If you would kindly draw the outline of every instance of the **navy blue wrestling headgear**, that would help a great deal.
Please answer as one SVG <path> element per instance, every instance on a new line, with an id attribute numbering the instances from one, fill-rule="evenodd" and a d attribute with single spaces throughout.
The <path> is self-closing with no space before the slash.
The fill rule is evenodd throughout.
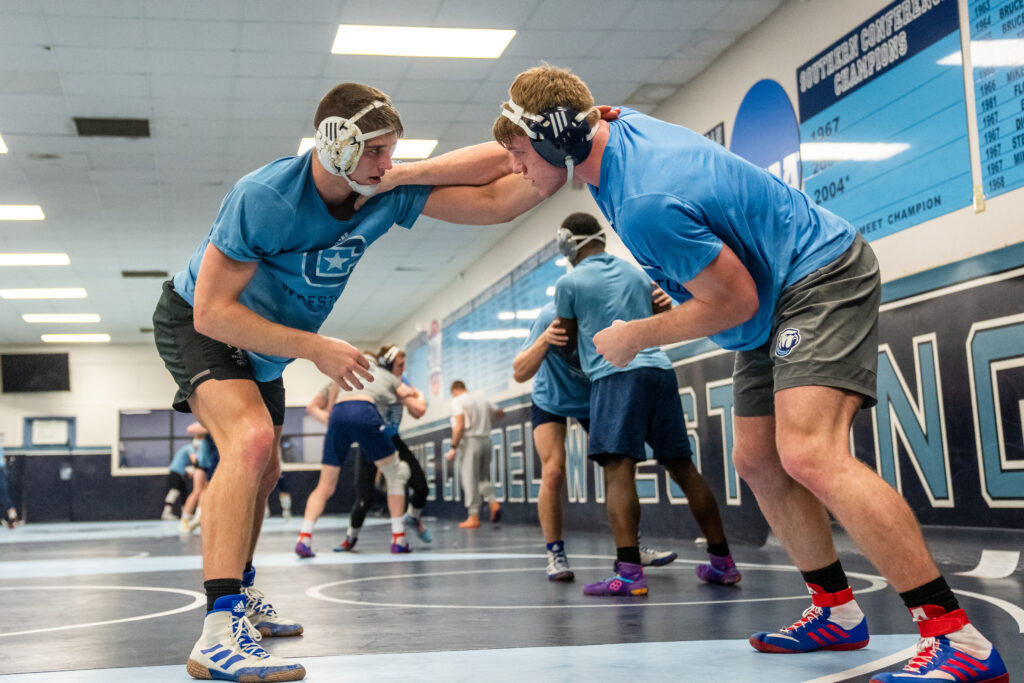
<path id="1" fill-rule="evenodd" d="M 562 106 L 549 109 L 538 114 L 529 112 L 512 100 L 511 95 L 500 113 L 525 131 L 535 151 L 548 163 L 557 167 L 564 167 L 568 169 L 567 183 L 572 177 L 573 168 L 587 159 L 592 147 L 592 140 L 597 131 L 596 126 L 592 129 L 586 120 L 594 108 L 579 112 L 572 108 Z"/>

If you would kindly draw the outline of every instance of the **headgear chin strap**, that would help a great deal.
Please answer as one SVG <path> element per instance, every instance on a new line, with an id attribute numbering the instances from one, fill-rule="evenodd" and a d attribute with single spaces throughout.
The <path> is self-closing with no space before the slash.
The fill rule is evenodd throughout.
<path id="1" fill-rule="evenodd" d="M 387 105 L 384 101 L 376 100 L 348 118 L 334 116 L 326 117 L 320 122 L 314 138 L 316 151 L 320 162 L 327 171 L 343 178 L 355 192 L 365 196 L 372 196 L 379 186 L 358 184 L 348 176 L 356 169 L 364 149 L 366 140 L 392 132 L 394 129 L 386 128 L 363 133 L 355 122 L 371 111 Z"/>
<path id="2" fill-rule="evenodd" d="M 606 238 L 603 230 L 593 234 L 587 235 L 577 235 L 567 228 L 561 227 L 557 233 L 557 246 L 561 254 L 567 258 L 571 264 L 576 258 L 580 250 L 584 245 L 593 240 L 599 240 L 602 244 L 606 244 Z"/>
<path id="3" fill-rule="evenodd" d="M 568 168 L 566 183 L 572 179 L 574 166 L 584 162 L 592 149 L 592 140 L 597 131 L 597 127 L 592 128 L 585 119 L 597 108 L 593 107 L 583 112 L 579 112 L 569 107 L 557 107 L 546 110 L 538 114 L 526 111 L 523 107 L 514 102 L 511 96 L 502 108 L 501 115 L 507 118 L 525 131 L 533 147 L 542 158 L 552 166 Z"/>

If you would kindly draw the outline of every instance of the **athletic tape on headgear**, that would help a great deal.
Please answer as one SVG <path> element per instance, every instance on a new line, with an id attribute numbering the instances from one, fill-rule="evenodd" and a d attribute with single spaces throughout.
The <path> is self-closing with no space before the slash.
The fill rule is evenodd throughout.
<path id="1" fill-rule="evenodd" d="M 572 178 L 574 166 L 579 165 L 588 157 L 592 147 L 592 140 L 597 131 L 597 127 L 591 128 L 586 119 L 595 108 L 581 112 L 569 107 L 555 107 L 539 113 L 528 112 L 514 101 L 511 96 L 502 108 L 501 115 L 523 129 L 529 138 L 532 146 L 547 163 L 557 167 L 564 167 L 568 169 L 567 182 Z"/>
<path id="2" fill-rule="evenodd" d="M 356 124 L 359 119 L 374 109 L 386 106 L 385 102 L 376 100 L 347 119 L 342 117 L 330 116 L 323 119 L 318 126 L 314 138 L 316 152 L 321 163 L 326 170 L 345 179 L 353 190 L 368 197 L 376 192 L 377 186 L 356 183 L 348 177 L 356 168 L 364 150 L 366 140 L 392 132 L 394 129 L 386 128 L 363 133 Z"/>
<path id="3" fill-rule="evenodd" d="M 557 245 L 560 253 L 564 256 L 571 262 L 575 260 L 580 250 L 584 245 L 593 240 L 599 240 L 602 244 L 606 244 L 606 238 L 603 230 L 593 234 L 583 235 L 577 235 L 567 228 L 561 226 L 557 233 Z"/>
<path id="4" fill-rule="evenodd" d="M 377 357 L 377 363 L 382 367 L 388 370 L 389 372 L 393 371 L 394 365 L 397 358 L 402 352 L 402 348 L 397 345 L 392 345 L 382 354 Z"/>

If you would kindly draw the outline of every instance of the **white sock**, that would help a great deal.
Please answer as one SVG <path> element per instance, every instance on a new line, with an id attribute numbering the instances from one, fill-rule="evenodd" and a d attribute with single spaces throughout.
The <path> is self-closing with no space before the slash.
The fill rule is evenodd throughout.
<path id="1" fill-rule="evenodd" d="M 405 528 L 404 523 L 402 517 L 391 517 L 391 525 L 393 534 L 405 534 Z"/>
<path id="2" fill-rule="evenodd" d="M 848 630 L 857 626 L 863 620 L 864 615 L 856 601 L 851 599 L 849 602 L 831 607 L 829 619 L 843 628 Z"/>
<path id="3" fill-rule="evenodd" d="M 301 533 L 312 535 L 315 525 L 316 521 L 314 520 L 304 519 L 302 525 L 300 532 Z"/>
<path id="4" fill-rule="evenodd" d="M 423 508 L 416 508 L 410 503 L 407 509 L 407 514 L 413 518 L 419 520 L 421 516 Z"/>
<path id="5" fill-rule="evenodd" d="M 290 513 L 292 504 L 291 496 L 286 493 L 279 494 L 279 499 L 283 512 L 287 512 Z"/>
<path id="6" fill-rule="evenodd" d="M 358 538 L 359 533 L 360 529 L 349 526 L 346 535 L 350 538 L 354 539 Z"/>

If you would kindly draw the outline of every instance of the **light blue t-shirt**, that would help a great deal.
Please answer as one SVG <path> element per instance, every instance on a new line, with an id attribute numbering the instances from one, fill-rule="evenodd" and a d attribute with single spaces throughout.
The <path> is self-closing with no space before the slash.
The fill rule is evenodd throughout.
<path id="1" fill-rule="evenodd" d="M 540 367 L 534 377 L 532 400 L 540 408 L 549 413 L 560 416 L 584 419 L 589 417 L 590 382 L 580 368 L 572 364 L 558 348 L 549 347 Z M 549 302 L 541 308 L 538 317 L 534 320 L 529 336 L 520 348 L 524 350 L 532 346 L 551 324 L 556 316 L 554 303 Z"/>
<path id="2" fill-rule="evenodd" d="M 755 348 L 767 341 L 779 295 L 788 286 L 836 259 L 852 244 L 856 232 L 848 222 L 812 202 L 807 195 L 693 131 L 623 108 L 617 120 L 609 123 L 609 139 L 602 158 L 599 188 L 590 188 L 600 208 L 629 250 L 653 280 L 680 304 L 692 297 L 684 286 L 716 258 L 724 242 L 734 251 L 756 283 L 760 306 L 753 319 L 709 337 L 726 349 L 743 350 Z"/>
<path id="3" fill-rule="evenodd" d="M 333 218 L 316 190 L 312 177 L 310 152 L 301 156 L 281 158 L 241 178 L 223 200 L 218 216 L 209 233 L 191 257 L 185 269 L 174 276 L 174 289 L 190 304 L 194 304 L 195 282 L 206 247 L 210 242 L 231 259 L 242 262 L 259 262 L 252 278 L 238 299 L 241 303 L 269 321 L 315 333 L 327 317 L 366 248 L 396 224 L 409 229 L 420 214 L 432 188 L 428 186 L 403 186 L 371 198 L 349 221 Z M 249 352 L 256 381 L 270 381 L 280 377 L 286 365 L 294 359 Z"/>
<path id="4" fill-rule="evenodd" d="M 190 457 L 196 450 L 191 443 L 181 447 L 173 456 L 169 466 L 169 471 L 177 473 L 181 475 L 185 475 L 186 467 L 192 464 Z"/>
<path id="5" fill-rule="evenodd" d="M 555 297 L 556 314 L 561 318 L 574 318 L 577 322 L 577 340 L 581 367 L 592 382 L 613 374 L 645 367 L 672 369 L 672 365 L 666 354 L 658 348 L 643 349 L 626 367 L 620 368 L 614 366 L 597 353 L 593 340 L 596 333 L 610 326 L 616 320 L 627 321 L 650 317 L 652 313 L 651 281 L 644 273 L 625 261 L 608 253 L 598 253 L 585 258 L 556 282 Z"/>

